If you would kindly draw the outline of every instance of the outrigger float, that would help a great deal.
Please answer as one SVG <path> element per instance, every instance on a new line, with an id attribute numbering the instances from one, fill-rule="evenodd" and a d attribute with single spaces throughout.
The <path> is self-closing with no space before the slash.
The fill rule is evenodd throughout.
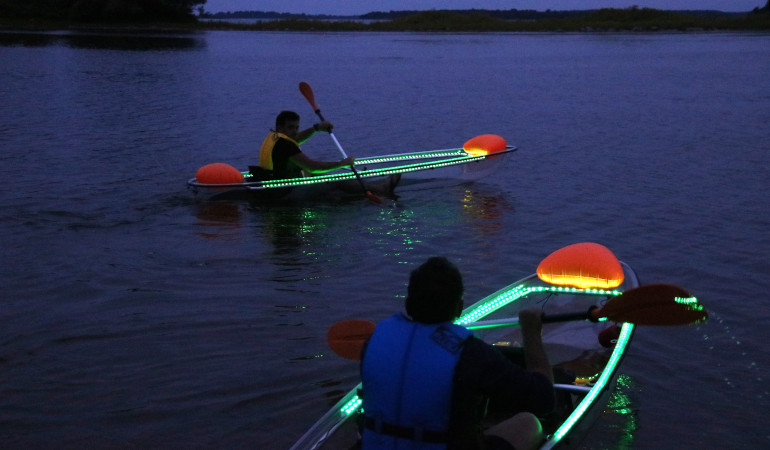
<path id="1" fill-rule="evenodd" d="M 287 179 L 253 180 L 250 171 L 241 171 L 226 163 L 216 163 L 205 165 L 198 170 L 195 177 L 188 180 L 187 184 L 196 193 L 210 199 L 238 197 L 272 198 L 297 197 L 311 197 L 323 195 L 330 190 L 343 190 L 357 181 L 357 175 L 366 186 L 378 186 L 389 180 L 394 175 L 399 175 L 401 186 L 420 184 L 438 178 L 451 178 L 466 181 L 472 181 L 486 176 L 499 168 L 507 155 L 515 151 L 516 147 L 507 145 L 505 139 L 497 135 L 488 134 L 478 136 L 466 142 L 462 148 L 457 148 L 366 157 L 355 160 L 355 172 L 347 168 L 321 175 Z"/>
<path id="2" fill-rule="evenodd" d="M 541 262 L 536 273 L 507 286 L 467 307 L 456 322 L 474 331 L 476 336 L 498 347 L 506 354 L 520 356 L 522 337 L 517 324 L 518 312 L 526 308 L 540 308 L 543 312 L 543 341 L 556 376 L 557 409 L 548 416 L 540 418 L 547 436 L 540 449 L 575 447 L 601 413 L 616 385 L 620 366 L 635 330 L 635 325 L 677 325 L 701 322 L 707 319 L 707 313 L 697 300 L 680 287 L 667 284 L 640 285 L 637 275 L 626 263 L 619 261 L 609 249 L 597 243 L 581 243 L 568 246 L 554 252 Z M 354 449 L 360 437 L 356 418 L 363 413 L 360 384 L 345 395 L 292 446 L 291 450 L 340 449 Z M 362 346 L 376 325 L 362 318 L 335 323 L 328 332 L 328 343 L 334 352 L 349 359 L 359 359 Z M 491 398 L 488 418 L 491 424 L 507 417 L 505 409 L 495 405 Z"/>

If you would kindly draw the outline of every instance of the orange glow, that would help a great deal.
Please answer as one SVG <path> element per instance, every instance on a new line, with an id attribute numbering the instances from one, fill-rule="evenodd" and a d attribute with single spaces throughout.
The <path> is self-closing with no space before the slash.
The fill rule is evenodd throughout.
<path id="1" fill-rule="evenodd" d="M 214 163 L 203 166 L 196 172 L 196 178 L 198 182 L 208 184 L 222 184 L 239 183 L 243 182 L 243 174 L 234 167 L 224 163 Z"/>
<path id="2" fill-rule="evenodd" d="M 501 136 L 490 134 L 476 136 L 468 141 L 462 146 L 466 153 L 473 155 L 483 155 L 496 153 L 505 150 L 507 146 L 506 140 Z"/>
<path id="3" fill-rule="evenodd" d="M 621 266 L 615 255 L 606 247 L 596 243 L 587 242 L 569 245 L 554 252 L 544 259 L 537 268 L 538 277 L 545 282 L 556 285 L 571 286 L 585 289 L 592 288 L 610 289 L 618 286 L 624 281 L 624 274 Z"/>

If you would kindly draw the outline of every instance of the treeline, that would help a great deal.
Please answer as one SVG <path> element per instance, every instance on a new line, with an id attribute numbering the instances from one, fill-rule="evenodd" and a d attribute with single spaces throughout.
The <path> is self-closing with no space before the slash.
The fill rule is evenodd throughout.
<path id="1" fill-rule="evenodd" d="M 202 7 L 206 0 L 0 0 L 0 19 L 7 21 L 37 21 L 55 23 L 149 23 L 153 22 L 160 23 L 191 22 L 197 21 L 193 11 Z"/>
<path id="2" fill-rule="evenodd" d="M 235 19 L 280 20 L 305 20 L 366 21 L 392 21 L 420 14 L 426 11 L 414 10 L 394 10 L 386 12 L 382 11 L 371 12 L 361 15 L 351 15 L 347 16 L 341 15 L 312 14 L 296 13 L 282 13 L 271 11 L 233 11 L 213 13 L 205 13 L 201 16 L 208 19 L 230 20 Z M 583 16 L 591 12 L 586 10 L 564 11 L 551 11 L 519 10 L 515 9 L 507 10 L 495 10 L 469 9 L 467 10 L 442 10 L 446 12 L 450 12 L 461 15 L 483 14 L 505 20 L 537 20 L 547 18 L 565 18 Z"/>
<path id="3" fill-rule="evenodd" d="M 354 20 L 318 20 L 299 18 L 264 21 L 246 25 L 223 24 L 208 24 L 214 27 L 261 30 L 372 31 L 481 31 L 504 32 L 529 31 L 626 31 L 687 30 L 701 29 L 706 30 L 733 30 L 770 29 L 770 0 L 767 6 L 744 13 L 719 13 L 700 11 L 694 14 L 687 11 L 670 11 L 633 7 L 625 9 L 610 8 L 588 11 L 545 12 L 529 18 L 503 18 L 496 12 L 481 10 L 436 10 L 416 12 L 406 12 L 391 20 L 369 15 L 360 16 L 370 21 Z"/>

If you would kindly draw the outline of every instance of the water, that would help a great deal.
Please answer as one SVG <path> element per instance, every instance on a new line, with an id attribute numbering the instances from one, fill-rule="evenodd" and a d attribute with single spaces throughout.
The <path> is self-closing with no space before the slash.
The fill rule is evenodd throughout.
<path id="1" fill-rule="evenodd" d="M 466 299 L 474 300 L 532 272 L 541 259 L 562 246 L 581 241 L 601 242 L 636 269 L 643 283 L 670 282 L 690 289 L 712 312 L 709 323 L 693 327 L 640 328 L 622 367 L 621 388 L 584 443 L 584 448 L 758 448 L 770 444 L 765 417 L 770 408 L 767 353 L 769 224 L 770 118 L 770 34 L 559 34 L 271 33 L 221 32 L 145 35 L 18 34 L 0 32 L 0 180 L 0 242 L 3 258 L 0 275 L 0 438 L 5 448 L 166 448 L 171 447 L 286 448 L 356 381 L 357 365 L 328 354 L 324 331 L 337 320 L 357 317 L 378 320 L 400 308 L 409 271 L 430 256 L 442 253 L 457 263 L 466 277 Z M 279 109 L 295 109 L 309 126 L 313 114 L 297 89 L 298 81 L 310 82 L 320 105 L 349 154 L 364 155 L 456 147 L 477 134 L 496 133 L 521 148 L 496 175 L 472 184 L 448 182 L 439 188 L 409 191 L 382 207 L 363 201 L 298 204 L 283 207 L 201 202 L 184 186 L 200 165 L 220 161 L 243 167 L 256 161 L 257 148 Z M 306 152 L 320 158 L 339 158 L 331 140 L 319 135 L 306 144 Z"/>

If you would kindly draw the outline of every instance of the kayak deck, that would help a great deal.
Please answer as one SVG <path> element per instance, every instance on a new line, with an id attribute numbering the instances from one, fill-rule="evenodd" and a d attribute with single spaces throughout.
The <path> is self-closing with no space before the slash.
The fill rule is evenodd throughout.
<path id="1" fill-rule="evenodd" d="M 614 388 L 618 373 L 618 367 L 633 333 L 634 326 L 628 323 L 620 324 L 616 343 L 608 349 L 599 342 L 599 333 L 612 326 L 612 322 L 592 322 L 586 321 L 543 323 L 543 342 L 556 375 L 557 408 L 550 416 L 540 419 L 548 436 L 541 448 L 568 447 L 577 443 L 601 412 Z M 540 308 L 546 315 L 587 311 L 593 305 L 600 306 L 607 300 L 639 285 L 635 271 L 620 261 L 626 280 L 616 289 L 582 289 L 550 285 L 542 281 L 534 274 L 516 282 L 482 299 L 466 308 L 456 322 L 473 330 L 477 337 L 497 346 L 506 354 L 521 355 L 521 329 L 514 324 L 519 311 L 528 308 Z M 355 418 L 361 410 L 361 400 L 358 395 L 360 384 L 342 398 L 292 446 L 292 450 L 353 448 L 359 436 Z M 507 417 L 504 408 L 496 411 L 493 401 L 490 405 L 490 419 L 497 420 Z"/>

